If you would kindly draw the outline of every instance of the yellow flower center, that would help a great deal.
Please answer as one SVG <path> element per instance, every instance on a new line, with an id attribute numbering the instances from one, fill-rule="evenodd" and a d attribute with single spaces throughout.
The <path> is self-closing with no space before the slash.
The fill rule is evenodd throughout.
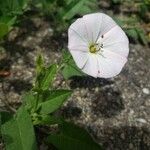
<path id="1" fill-rule="evenodd" d="M 92 53 L 96 53 L 97 52 L 97 48 L 95 44 L 91 44 L 89 47 L 89 51 Z"/>
<path id="2" fill-rule="evenodd" d="M 95 53 L 99 51 L 103 48 L 103 44 L 99 45 L 101 44 L 94 43 L 96 44 L 90 44 L 89 46 L 89 50 L 91 53 Z"/>

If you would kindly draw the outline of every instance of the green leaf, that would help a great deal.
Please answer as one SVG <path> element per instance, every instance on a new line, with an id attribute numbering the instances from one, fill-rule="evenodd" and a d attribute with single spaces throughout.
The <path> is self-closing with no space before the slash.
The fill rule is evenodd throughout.
<path id="1" fill-rule="evenodd" d="M 69 90 L 57 90 L 52 92 L 54 93 L 52 94 L 51 94 L 48 96 L 47 97 L 46 101 L 39 104 L 38 106 L 40 110 L 39 113 L 42 114 L 49 114 L 55 111 L 60 107 L 61 107 L 61 106 L 67 99 L 71 94 L 72 92 Z"/>
<path id="2" fill-rule="evenodd" d="M 18 15 L 19 15 L 23 13 L 23 9 L 27 6 L 29 0 L 7 0 L 3 1 L 0 1 L 1 8 L 0 9 L 2 11 L 3 15 L 15 15 L 13 16 Z"/>
<path id="3" fill-rule="evenodd" d="M 131 28 L 133 29 L 129 29 L 126 31 L 128 35 L 129 36 L 135 40 L 138 41 L 139 40 L 145 45 L 149 44 L 148 43 L 148 41 L 144 32 L 145 31 L 140 28 Z"/>
<path id="4" fill-rule="evenodd" d="M 7 34 L 9 30 L 8 31 L 8 26 L 6 25 L 8 24 L 0 23 L 0 39 L 5 35 Z"/>
<path id="5" fill-rule="evenodd" d="M 61 16 L 62 19 L 63 17 L 63 20 L 69 20 L 70 19 L 75 15 L 80 12 L 80 10 L 84 4 L 87 0 L 76 0 L 72 1 L 64 8 L 62 12 L 61 11 L 59 15 Z"/>
<path id="6" fill-rule="evenodd" d="M 62 150 L 101 150 L 102 148 L 98 144 L 94 142 L 90 135 L 83 129 L 77 126 L 72 124 L 73 123 L 62 122 L 64 123 L 60 125 L 60 134 L 57 134 L 48 136 L 47 141 L 54 145 L 57 149 Z"/>
<path id="7" fill-rule="evenodd" d="M 95 12 L 99 10 L 98 2 L 99 1 L 95 0 L 90 1 L 92 0 L 86 0 L 84 4 L 80 10 L 79 13 L 81 16 L 86 14 Z"/>
<path id="8" fill-rule="evenodd" d="M 11 16 L 7 16 L 3 15 L 5 16 L 0 16 L 0 22 L 6 24 L 7 24 L 8 28 L 9 32 L 10 31 L 12 27 L 15 23 L 17 18 L 15 17 L 17 16 L 13 17 Z"/>
<path id="9" fill-rule="evenodd" d="M 145 45 L 149 44 L 148 43 L 148 39 L 147 41 L 146 35 L 144 31 L 145 30 L 139 29 L 141 28 L 136 28 L 139 38 L 140 41 Z"/>
<path id="10" fill-rule="evenodd" d="M 29 0 L 18 0 L 19 7 L 22 9 L 25 9 L 27 7 Z"/>
<path id="11" fill-rule="evenodd" d="M 13 116 L 13 115 L 8 112 L 2 112 L 0 113 L 1 115 L 1 125 L 10 120 Z"/>
<path id="12" fill-rule="evenodd" d="M 41 89 L 43 90 L 47 90 L 52 83 L 57 72 L 57 66 L 58 65 L 54 64 L 52 65 L 45 70 L 45 73 L 43 78 L 41 82 Z"/>
<path id="13" fill-rule="evenodd" d="M 46 101 L 53 100 L 51 99 L 57 98 L 65 94 L 66 93 L 67 94 L 68 93 L 72 93 L 70 92 L 72 91 L 63 89 L 60 89 L 56 90 L 49 90 L 43 91 L 42 95 L 43 95 L 42 99 L 44 100 L 42 101 Z"/>
<path id="14" fill-rule="evenodd" d="M 72 64 L 65 64 L 64 69 L 63 67 L 62 73 L 65 79 L 69 79 L 70 77 L 77 76 L 83 76 L 84 74 L 78 69 L 76 65 Z"/>
<path id="15" fill-rule="evenodd" d="M 34 94 L 35 93 L 31 91 L 29 92 L 25 92 L 27 93 L 23 94 L 22 98 L 23 104 L 28 110 L 32 110 L 30 109 L 35 108 L 36 102 L 36 98 Z"/>
<path id="16" fill-rule="evenodd" d="M 126 30 L 127 35 L 134 39 L 134 40 L 138 40 L 138 34 L 136 28 L 132 28 L 134 29 L 130 29 Z"/>
<path id="17" fill-rule="evenodd" d="M 6 148 L 6 150 L 37 150 L 36 141 L 33 127 L 31 119 L 27 111 L 22 107 L 23 108 L 19 109 L 15 117 L 13 117 L 4 123 L 3 123 L 1 128 L 2 132 L 2 137 L 4 141 Z"/>

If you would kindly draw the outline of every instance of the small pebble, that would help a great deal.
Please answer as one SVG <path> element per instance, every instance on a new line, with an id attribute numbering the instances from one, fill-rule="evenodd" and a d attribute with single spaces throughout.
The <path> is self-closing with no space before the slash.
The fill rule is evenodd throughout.
<path id="1" fill-rule="evenodd" d="M 143 93 L 148 95 L 150 92 L 148 88 L 144 88 L 142 89 Z"/>
<path id="2" fill-rule="evenodd" d="M 142 118 L 138 118 L 137 121 L 141 123 L 147 123 L 147 121 L 146 120 Z"/>
<path id="3" fill-rule="evenodd" d="M 97 86 L 95 89 L 95 92 L 99 92 L 99 88 Z"/>

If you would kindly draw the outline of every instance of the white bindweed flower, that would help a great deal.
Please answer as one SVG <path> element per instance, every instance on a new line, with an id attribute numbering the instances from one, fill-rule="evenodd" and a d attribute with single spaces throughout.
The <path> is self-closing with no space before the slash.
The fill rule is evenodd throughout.
<path id="1" fill-rule="evenodd" d="M 101 13 L 93 13 L 95 14 L 90 14 L 86 15 L 81 18 L 77 19 L 69 28 L 68 35 L 68 47 L 78 67 L 85 73 L 91 76 L 96 77 L 109 78 L 115 76 L 120 73 L 123 67 L 127 61 L 127 57 L 129 52 L 129 44 L 128 39 L 126 35 L 122 29 L 118 26 L 112 18 L 105 14 Z"/>

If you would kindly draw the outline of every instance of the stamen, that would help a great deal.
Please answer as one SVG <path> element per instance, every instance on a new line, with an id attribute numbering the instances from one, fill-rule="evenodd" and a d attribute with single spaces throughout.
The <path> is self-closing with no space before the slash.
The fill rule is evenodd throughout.
<path id="1" fill-rule="evenodd" d="M 90 44 L 89 49 L 89 50 L 91 53 L 95 53 L 99 51 L 102 51 L 103 45 L 102 43 L 101 45 L 98 43 L 94 43 L 96 44 Z"/>

